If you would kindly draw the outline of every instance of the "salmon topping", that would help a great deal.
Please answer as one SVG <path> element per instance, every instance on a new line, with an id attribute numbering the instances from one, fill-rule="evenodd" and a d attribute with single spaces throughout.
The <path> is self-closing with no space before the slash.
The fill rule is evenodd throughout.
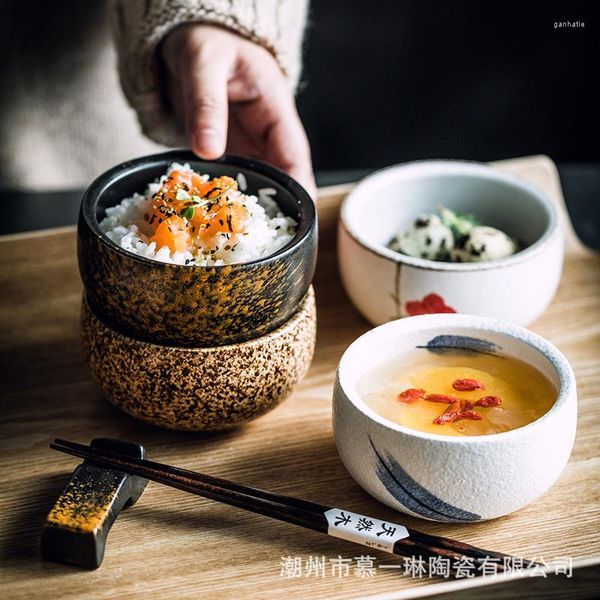
<path id="1" fill-rule="evenodd" d="M 219 234 L 231 235 L 244 232 L 248 216 L 248 211 L 242 201 L 230 196 L 229 192 L 237 190 L 237 182 L 229 176 L 217 177 L 207 181 L 193 171 L 175 170 L 166 178 L 153 198 L 151 211 L 145 217 L 152 233 L 149 237 L 150 242 L 155 242 L 158 248 L 166 246 L 173 252 L 192 251 L 194 246 L 202 239 L 204 241 Z"/>

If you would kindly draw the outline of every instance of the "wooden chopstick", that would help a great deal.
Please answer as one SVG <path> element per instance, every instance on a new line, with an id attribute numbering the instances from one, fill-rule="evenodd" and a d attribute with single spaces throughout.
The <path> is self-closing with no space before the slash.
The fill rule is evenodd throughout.
<path id="1" fill-rule="evenodd" d="M 346 519 L 350 515 L 366 519 L 368 523 L 382 523 L 377 519 L 336 509 L 308 501 L 277 494 L 243 485 L 223 479 L 144 459 L 136 458 L 56 438 L 50 447 L 56 450 L 108 466 L 197 495 L 303 527 L 338 537 L 349 538 L 339 534 L 332 525 L 332 511 L 339 511 L 335 518 L 340 519 L 340 512 Z M 401 529 L 407 532 L 407 536 L 397 540 L 386 550 L 394 554 L 427 560 L 439 558 L 455 561 L 470 559 L 476 564 L 485 561 L 494 561 L 498 573 L 506 570 L 508 564 L 519 564 L 515 558 L 505 554 L 485 550 L 447 538 L 425 534 L 415 530 L 384 522 L 387 526 Z M 378 549 L 373 543 L 354 538 L 350 540 Z M 476 568 L 472 575 L 481 575 L 480 571 Z"/>

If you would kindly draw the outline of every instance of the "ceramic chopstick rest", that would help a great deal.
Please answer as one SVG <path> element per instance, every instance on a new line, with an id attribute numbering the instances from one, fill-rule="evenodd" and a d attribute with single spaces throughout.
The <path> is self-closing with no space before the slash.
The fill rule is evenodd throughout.
<path id="1" fill-rule="evenodd" d="M 43 528 L 41 540 L 41 554 L 46 560 L 68 563 L 88 568 L 98 568 L 103 560 L 107 537 L 111 527 L 122 509 L 132 505 L 139 499 L 147 484 L 147 480 L 116 469 L 103 467 L 86 460 L 76 468 L 67 484 L 46 518 Z M 91 446 L 139 458 L 145 458 L 145 451 L 142 445 L 115 439 L 97 438 L 92 441 Z"/>

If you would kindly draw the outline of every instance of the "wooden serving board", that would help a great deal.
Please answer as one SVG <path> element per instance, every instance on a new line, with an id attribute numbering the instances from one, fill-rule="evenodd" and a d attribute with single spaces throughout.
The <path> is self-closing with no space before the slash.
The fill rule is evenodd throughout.
<path id="1" fill-rule="evenodd" d="M 346 346 L 370 327 L 347 301 L 338 279 L 335 255 L 335 229 L 339 205 L 350 186 L 323 189 L 319 202 L 321 242 L 315 285 L 318 302 L 319 335 L 313 367 L 292 396 L 277 409 L 241 429 L 221 434 L 203 435 L 161 431 L 124 416 L 105 401 L 90 379 L 80 348 L 79 333 L 80 280 L 77 272 L 74 227 L 0 238 L 0 387 L 1 393 L 0 584 L 3 598 L 203 598 L 352 598 L 356 597 L 405 598 L 453 593 L 462 597 L 526 595 L 581 597 L 598 586 L 600 471 L 600 256 L 579 244 L 566 219 L 568 249 L 562 283 L 550 309 L 531 329 L 555 343 L 571 361 L 577 378 L 580 404 L 578 434 L 571 460 L 557 484 L 541 499 L 515 514 L 489 522 L 466 524 L 437 524 L 402 515 L 375 501 L 350 478 L 337 456 L 330 420 L 332 384 L 337 363 Z M 151 458 L 294 496 L 379 517 L 502 552 L 548 561 L 570 555 L 576 567 L 572 578 L 554 575 L 513 581 L 504 577 L 452 581 L 411 578 L 398 569 L 382 569 L 382 565 L 403 565 L 400 558 L 372 551 L 374 574 L 358 577 L 355 558 L 368 553 L 366 548 L 208 501 L 151 482 L 139 502 L 119 517 L 110 534 L 104 563 L 96 572 L 48 562 L 38 556 L 42 521 L 76 464 L 76 460 L 48 449 L 48 443 L 56 436 L 87 443 L 97 436 L 123 437 L 144 443 Z M 565 214 L 556 167 L 546 156 L 498 162 L 497 167 L 513 172 L 547 190 Z M 302 576 L 288 578 L 281 575 L 281 558 L 300 559 Z M 322 577 L 305 576 L 309 556 L 325 557 L 326 571 Z M 353 559 L 348 575 L 330 572 L 338 556 Z"/>

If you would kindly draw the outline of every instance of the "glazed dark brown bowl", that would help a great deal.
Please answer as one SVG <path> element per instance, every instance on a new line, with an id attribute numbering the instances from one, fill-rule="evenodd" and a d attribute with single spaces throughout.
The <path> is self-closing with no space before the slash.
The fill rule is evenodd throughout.
<path id="1" fill-rule="evenodd" d="M 80 273 L 90 301 L 109 319 L 130 334 L 149 341 L 195 347 L 223 345 L 243 342 L 263 335 L 275 329 L 290 318 L 307 292 L 313 277 L 317 250 L 317 227 L 315 206 L 307 192 L 293 179 L 273 167 L 255 160 L 229 155 L 215 161 L 203 161 L 187 150 L 176 150 L 140 158 L 118 165 L 97 178 L 84 194 L 78 223 L 78 255 Z M 256 193 L 259 188 L 272 187 L 278 192 L 275 198 L 282 212 L 298 221 L 296 236 L 285 246 L 267 257 L 250 262 L 221 266 L 187 266 L 163 263 L 128 252 L 109 239 L 98 226 L 107 209 L 135 192 L 143 193 L 148 183 L 160 177 L 172 162 L 189 163 L 196 171 L 214 176 L 244 174 L 248 184 L 247 193 Z"/>
<path id="2" fill-rule="evenodd" d="M 110 402 L 126 413 L 138 419 L 163 428 L 192 431 L 218 431 L 240 425 L 274 408 L 290 394 L 309 368 L 313 355 L 316 336 L 316 313 L 314 293 L 311 287 L 291 318 L 278 328 L 263 336 L 243 343 L 215 347 L 191 348 L 155 344 L 125 335 L 103 317 L 99 316 L 84 295 L 81 316 L 83 346 L 92 375 Z"/>

